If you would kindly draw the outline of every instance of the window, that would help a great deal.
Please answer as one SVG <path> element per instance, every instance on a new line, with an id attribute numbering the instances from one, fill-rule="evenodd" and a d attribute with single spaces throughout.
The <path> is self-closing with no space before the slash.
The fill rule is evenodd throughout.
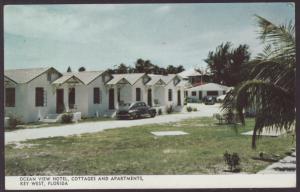
<path id="1" fill-rule="evenodd" d="M 226 91 L 223 91 L 223 95 L 227 94 L 226 93 Z"/>
<path id="2" fill-rule="evenodd" d="M 202 100 L 202 91 L 197 92 L 199 93 L 199 100 Z"/>
<path id="3" fill-rule="evenodd" d="M 136 88 L 136 101 L 141 101 L 141 89 L 140 88 Z"/>
<path id="4" fill-rule="evenodd" d="M 218 91 L 207 91 L 207 95 L 210 96 L 218 96 Z"/>
<path id="5" fill-rule="evenodd" d="M 69 88 L 69 101 L 68 99 L 69 103 L 67 104 L 69 104 L 69 108 L 72 109 L 74 109 L 75 105 L 75 88 Z"/>
<path id="6" fill-rule="evenodd" d="M 119 87 L 117 90 L 117 97 L 119 103 L 120 101 L 120 93 L 121 89 Z"/>
<path id="7" fill-rule="evenodd" d="M 192 96 L 196 96 L 196 91 L 192 91 L 191 95 L 192 93 Z"/>
<path id="8" fill-rule="evenodd" d="M 8 107 L 15 107 L 15 88 L 6 88 L 5 91 L 5 106 Z"/>
<path id="9" fill-rule="evenodd" d="M 47 74 L 47 80 L 50 81 L 52 80 L 52 74 L 53 73 L 49 72 Z"/>
<path id="10" fill-rule="evenodd" d="M 172 89 L 168 89 L 168 101 L 172 101 L 173 97 L 172 93 Z"/>
<path id="11" fill-rule="evenodd" d="M 35 97 L 35 105 L 36 107 L 40 107 L 44 106 L 45 101 L 44 88 L 38 87 L 36 88 Z"/>
<path id="12" fill-rule="evenodd" d="M 101 93 L 100 88 L 94 88 L 94 104 L 100 104 L 101 102 Z"/>

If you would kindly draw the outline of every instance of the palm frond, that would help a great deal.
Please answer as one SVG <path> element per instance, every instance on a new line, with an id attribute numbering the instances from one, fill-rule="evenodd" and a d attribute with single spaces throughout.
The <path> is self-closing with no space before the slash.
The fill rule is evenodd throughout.
<path id="1" fill-rule="evenodd" d="M 295 26 L 291 20 L 287 25 L 282 25 L 278 26 L 266 19 L 257 15 L 256 16 L 258 25 L 260 29 L 259 33 L 259 37 L 265 44 L 265 42 L 270 43 L 276 46 L 279 46 L 285 44 L 294 44 L 295 46 Z"/>
<path id="2" fill-rule="evenodd" d="M 283 131 L 281 129 L 290 130 L 295 120 L 294 98 L 286 91 L 270 82 L 259 80 L 249 80 L 241 85 L 236 91 L 236 95 L 235 99 L 236 104 L 236 108 L 239 113 L 242 113 L 245 108 L 250 107 L 255 108 L 256 112 L 256 122 L 253 134 L 252 147 L 256 148 L 255 147 L 256 139 L 259 134 L 265 129 L 273 129 L 277 131 Z"/>

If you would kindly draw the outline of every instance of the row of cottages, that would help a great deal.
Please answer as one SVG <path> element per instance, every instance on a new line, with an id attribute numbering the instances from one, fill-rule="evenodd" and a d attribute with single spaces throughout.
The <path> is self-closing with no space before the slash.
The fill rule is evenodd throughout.
<path id="1" fill-rule="evenodd" d="M 61 73 L 53 67 L 48 68 L 22 69 L 5 70 L 5 115 L 8 116 L 12 115 L 18 117 L 24 122 L 32 122 L 49 118 L 54 117 L 64 112 L 80 112 L 82 117 L 105 116 L 112 116 L 119 107 L 135 101 L 144 101 L 150 106 L 160 108 L 164 111 L 167 107 L 172 106 L 176 110 L 181 110 L 184 103 L 184 89 L 187 83 L 176 75 L 155 75 L 142 73 L 122 74 L 110 74 L 106 71 L 92 71 Z"/>
<path id="2" fill-rule="evenodd" d="M 201 85 L 186 89 L 186 96 L 194 101 L 201 101 L 207 96 L 211 96 L 215 98 L 219 97 L 218 96 L 224 95 L 232 88 L 227 86 L 214 83 L 207 83 Z"/>

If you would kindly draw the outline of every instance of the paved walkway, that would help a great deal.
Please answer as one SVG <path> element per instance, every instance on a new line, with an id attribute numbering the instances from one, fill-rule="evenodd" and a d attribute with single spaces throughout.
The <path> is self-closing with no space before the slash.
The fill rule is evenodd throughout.
<path id="1" fill-rule="evenodd" d="M 122 128 L 130 127 L 134 126 L 158 123 L 157 124 L 173 122 L 177 122 L 185 119 L 197 117 L 207 117 L 211 116 L 215 113 L 218 113 L 220 109 L 218 104 L 214 105 L 206 105 L 198 104 L 197 107 L 199 111 L 195 112 L 189 112 L 191 113 L 186 112 L 178 114 L 174 114 L 157 116 L 155 118 L 151 118 L 132 120 L 124 120 L 108 121 L 90 122 L 59 126 L 40 128 L 25 129 L 8 132 L 5 132 L 5 144 L 23 141 L 30 139 L 35 139 L 52 137 L 65 136 L 76 135 L 86 133 L 90 133 L 99 132 L 107 129 Z"/>
<path id="2" fill-rule="evenodd" d="M 278 162 L 272 164 L 265 169 L 261 171 L 258 172 L 258 174 L 288 174 L 295 173 L 296 175 L 296 152 L 294 152 L 290 155 L 292 156 L 288 156 Z"/>

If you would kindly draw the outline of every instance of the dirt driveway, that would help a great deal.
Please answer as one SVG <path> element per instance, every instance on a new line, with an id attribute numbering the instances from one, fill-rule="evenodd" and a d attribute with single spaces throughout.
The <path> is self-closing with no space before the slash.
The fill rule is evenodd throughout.
<path id="1" fill-rule="evenodd" d="M 218 104 L 213 105 L 191 104 L 191 106 L 199 108 L 197 112 L 184 112 L 179 114 L 175 114 L 156 116 L 155 118 L 151 118 L 131 120 L 104 121 L 94 122 L 90 122 L 67 125 L 42 128 L 26 129 L 18 130 L 9 132 L 5 132 L 5 144 L 16 142 L 24 141 L 30 139 L 35 139 L 51 137 L 65 136 L 76 135 L 86 133 L 90 133 L 99 132 L 105 130 L 105 129 L 122 128 L 130 127 L 140 125 L 153 124 L 157 124 L 173 122 L 177 122 L 185 119 L 199 117 L 211 117 L 214 113 L 218 113 L 220 109 Z"/>

